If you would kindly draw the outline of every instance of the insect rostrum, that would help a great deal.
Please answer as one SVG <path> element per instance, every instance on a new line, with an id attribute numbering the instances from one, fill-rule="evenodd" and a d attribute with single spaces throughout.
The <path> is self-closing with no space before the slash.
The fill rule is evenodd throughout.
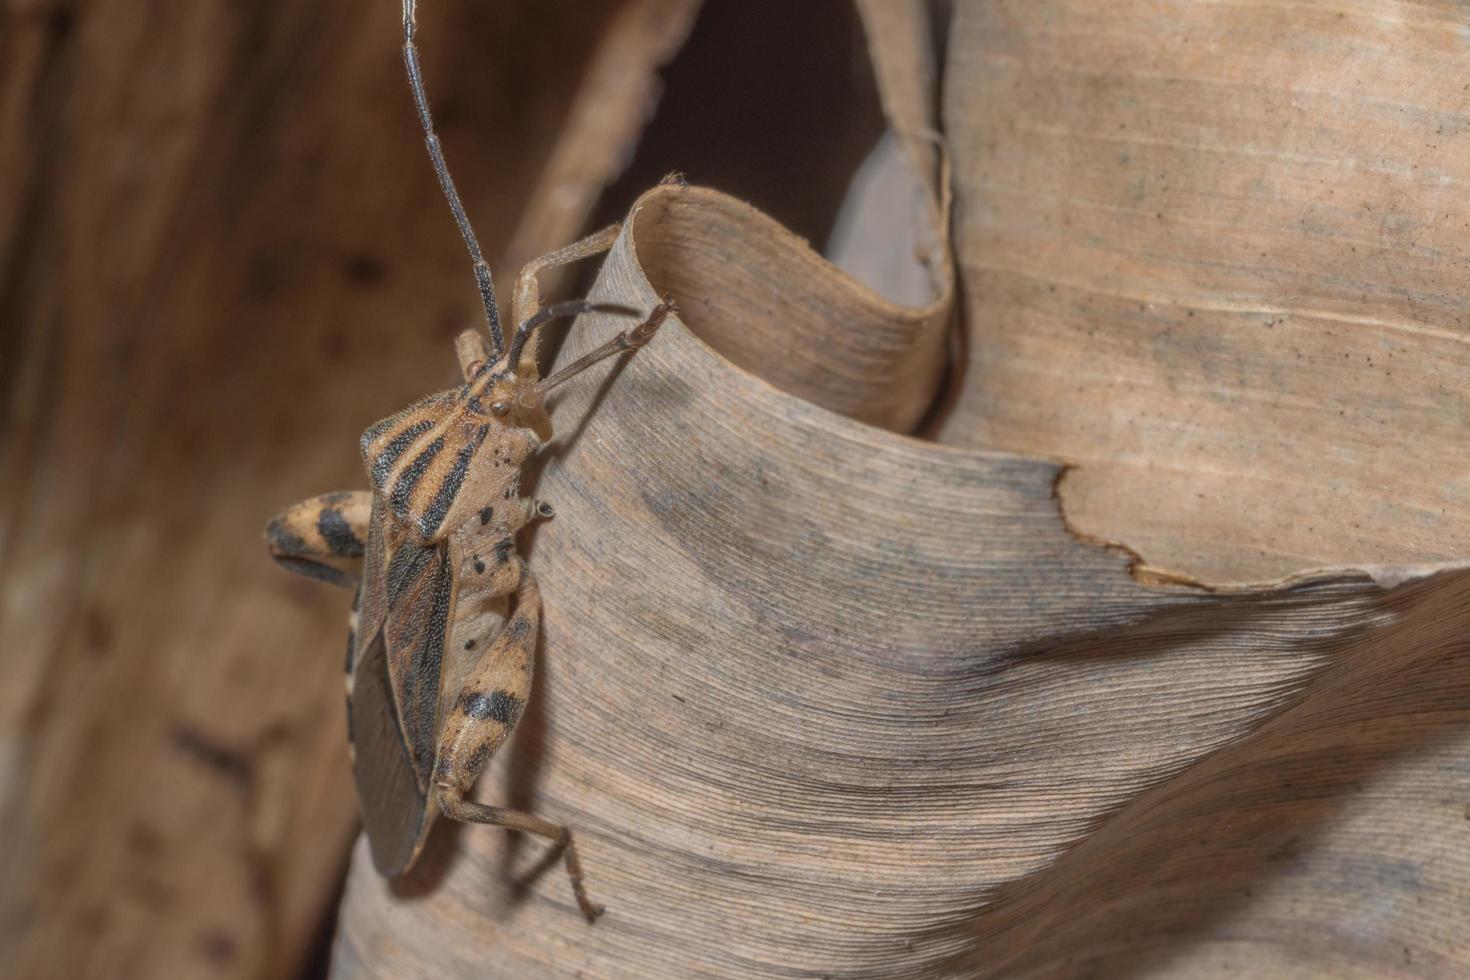
<path id="1" fill-rule="evenodd" d="M 440 149 L 425 95 L 414 37 L 415 3 L 403 3 L 404 61 L 435 173 L 471 257 L 486 319 L 486 332 L 465 331 L 454 344 L 464 380 L 459 387 L 429 396 L 365 430 L 359 445 L 372 490 L 322 495 L 290 507 L 270 522 L 265 535 L 271 555 L 290 571 L 356 589 L 349 636 L 346 680 L 349 740 L 362 815 L 375 865 L 384 874 L 400 874 L 413 864 L 436 814 L 525 831 L 559 845 L 579 908 L 592 921 L 602 910 L 587 897 L 578 856 L 569 828 L 520 811 L 479 804 L 466 798 L 486 763 L 511 733 L 529 698 L 541 603 L 536 579 L 515 549 L 515 534 L 532 521 L 553 516 L 551 504 L 519 496 L 522 464 L 553 434 L 544 396 L 548 391 L 596 362 L 646 344 L 674 306 L 665 300 L 634 326 L 548 378 L 540 378 L 531 341 L 539 325 L 590 311 L 638 318 L 628 307 L 579 301 L 539 306 L 537 273 L 607 251 L 617 235 L 616 225 L 531 263 L 521 272 L 512 301 L 513 333 L 507 342 L 499 319 L 492 279 Z M 469 657 L 463 688 L 450 700 L 443 689 L 446 657 Z M 514 596 L 512 613 L 497 630 L 494 600 Z"/>

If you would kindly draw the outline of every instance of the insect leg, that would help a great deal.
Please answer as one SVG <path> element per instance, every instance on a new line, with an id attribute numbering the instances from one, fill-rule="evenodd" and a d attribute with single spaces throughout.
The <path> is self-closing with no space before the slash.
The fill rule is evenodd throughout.
<path id="1" fill-rule="evenodd" d="M 460 796 L 441 791 L 440 808 L 445 815 L 456 820 L 498 826 L 533 834 L 551 841 L 560 848 L 576 900 L 585 917 L 592 922 L 605 911 L 605 907 L 591 901 L 586 892 L 582 867 L 570 828 L 519 811 L 467 801 Z"/>
<path id="2" fill-rule="evenodd" d="M 469 381 L 473 379 L 481 367 L 489 363 L 491 352 L 483 336 L 477 330 L 465 330 L 455 340 L 455 349 L 465 380 Z"/>
<path id="3" fill-rule="evenodd" d="M 603 910 L 587 898 L 580 862 L 569 828 L 523 812 L 481 804 L 465 799 L 490 758 L 501 747 L 519 721 L 530 693 L 534 653 L 541 611 L 540 595 L 534 578 L 522 558 L 512 556 L 506 567 L 517 580 L 515 610 L 470 674 L 447 717 L 441 732 L 435 775 L 441 812 L 455 820 L 507 827 L 547 838 L 560 848 L 578 905 L 590 922 Z"/>
<path id="4" fill-rule="evenodd" d="M 601 360 L 638 348 L 647 343 L 670 313 L 678 313 L 677 305 L 671 296 L 666 296 L 663 301 L 656 305 L 640 324 L 620 334 L 537 384 L 534 389 L 537 395 L 542 395 Z"/>
<path id="5" fill-rule="evenodd" d="M 544 270 L 558 268 L 607 251 L 611 248 L 621 227 L 615 223 L 574 243 L 535 259 L 525 265 L 520 272 L 512 299 L 513 323 L 518 325 L 538 312 L 540 308 L 538 274 Z"/>
<path id="6" fill-rule="evenodd" d="M 265 537 L 271 557 L 284 568 L 305 576 L 352 589 L 358 582 L 372 503 L 371 493 L 365 490 L 318 495 L 288 508 L 268 522 Z"/>

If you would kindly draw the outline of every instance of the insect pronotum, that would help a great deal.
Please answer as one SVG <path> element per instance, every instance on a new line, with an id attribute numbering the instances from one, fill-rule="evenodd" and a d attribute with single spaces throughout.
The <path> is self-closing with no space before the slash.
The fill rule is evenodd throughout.
<path id="1" fill-rule="evenodd" d="M 613 245 L 616 225 L 529 264 L 521 273 L 511 302 L 513 330 L 508 342 L 500 322 L 491 274 L 449 172 L 431 118 L 415 46 L 415 0 L 403 0 L 403 54 L 410 88 L 436 175 L 473 263 L 489 338 L 469 329 L 455 343 L 464 384 L 428 397 L 367 429 L 359 442 L 372 490 L 321 495 L 289 508 L 270 522 L 265 535 L 273 558 L 295 572 L 356 590 L 347 652 L 348 735 L 362 816 L 375 866 L 382 874 L 401 874 L 413 864 L 436 814 L 538 834 L 560 847 L 577 903 L 590 922 L 603 910 L 587 897 L 580 862 L 569 828 L 524 812 L 475 802 L 466 798 L 490 757 L 512 733 L 529 697 L 541 604 L 535 577 L 515 549 L 515 534 L 532 521 L 553 516 L 551 504 L 518 495 L 523 462 L 552 435 L 545 394 L 598 361 L 646 344 L 673 307 L 669 300 L 656 306 L 641 322 L 546 379 L 540 378 L 530 337 L 546 321 L 594 311 L 637 318 L 638 312 L 623 306 L 576 301 L 539 306 L 537 273 L 603 252 Z M 493 600 L 514 595 L 514 608 L 499 628 Z M 445 676 L 467 677 L 460 691 L 445 690 Z"/>

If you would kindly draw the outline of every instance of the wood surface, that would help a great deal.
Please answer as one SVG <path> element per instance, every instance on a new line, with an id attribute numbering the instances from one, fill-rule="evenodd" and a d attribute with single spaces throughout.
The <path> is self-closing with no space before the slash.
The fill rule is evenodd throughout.
<path id="1" fill-rule="evenodd" d="M 534 487 L 559 510 L 529 547 L 547 602 L 536 690 L 522 729 L 479 788 L 481 799 L 522 806 L 575 827 L 591 891 L 610 911 L 588 927 L 541 843 L 470 828 L 440 827 L 424 865 L 406 881 L 383 882 L 357 852 L 333 961 L 336 977 L 1459 976 L 1470 970 L 1470 617 L 1457 526 L 1468 366 L 1454 311 L 1465 282 L 1450 191 L 1461 178 L 1432 138 L 1460 132 L 1464 38 L 1451 5 L 1032 4 L 974 1 L 952 5 L 941 116 L 955 173 L 954 244 L 969 351 L 933 444 L 866 423 L 918 376 L 873 367 L 906 356 L 878 299 L 746 205 L 705 189 L 659 188 L 640 201 L 598 280 L 597 296 L 648 305 L 671 289 L 684 313 L 626 365 L 565 392 L 554 414 L 561 434 Z M 565 359 L 591 347 L 612 325 L 588 320 L 573 331 Z M 1387 212 L 1419 216 L 1422 247 L 1399 238 Z M 1311 546 L 1277 540 L 1307 521 Z"/>
<path id="2" fill-rule="evenodd" d="M 344 741 L 341 665 L 347 606 L 268 561 L 260 532 L 273 511 L 313 493 L 366 486 L 355 443 L 365 425 L 458 376 L 450 340 L 479 316 L 468 262 L 435 185 L 403 77 L 396 3 L 104 3 L 15 2 L 0 9 L 0 662 L 0 974 L 9 977 L 296 977 L 332 915 L 356 819 Z M 420 43 L 448 154 L 490 255 L 503 255 L 511 239 L 538 253 L 574 234 L 651 108 L 651 71 L 676 45 L 696 6 L 684 0 L 631 0 L 589 9 L 579 2 L 473 3 L 439 0 L 425 5 Z M 592 139 L 596 164 L 566 175 L 547 163 L 576 152 L 577 141 Z M 534 211 L 552 238 L 517 228 Z M 599 108 L 592 126 L 578 105 L 593 95 Z"/>

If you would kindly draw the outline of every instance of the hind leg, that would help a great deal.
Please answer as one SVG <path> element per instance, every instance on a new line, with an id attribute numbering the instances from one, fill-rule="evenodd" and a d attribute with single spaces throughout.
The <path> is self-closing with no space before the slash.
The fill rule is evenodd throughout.
<path id="1" fill-rule="evenodd" d="M 589 922 L 603 911 L 586 894 L 580 860 L 569 828 L 521 811 L 477 803 L 466 798 L 491 757 L 504 744 L 520 718 L 530 694 L 541 601 L 535 580 L 521 557 L 508 553 L 499 568 L 485 568 L 484 576 L 503 581 L 517 595 L 514 611 L 475 665 L 446 716 L 440 735 L 435 776 L 439 806 L 444 815 L 456 820 L 505 827 L 545 838 L 560 848 L 576 901 Z"/>
<path id="2" fill-rule="evenodd" d="M 445 815 L 459 821 L 499 826 L 532 834 L 550 840 L 561 849 L 563 860 L 578 906 L 587 920 L 592 923 L 606 910 L 602 905 L 592 902 L 586 893 L 580 860 L 569 828 L 520 811 L 486 805 L 463 799 L 462 795 L 449 795 L 441 790 L 440 808 Z"/>
<path id="3" fill-rule="evenodd" d="M 311 498 L 286 509 L 270 521 L 264 533 L 270 556 L 284 568 L 301 575 L 348 588 L 354 588 L 359 578 L 372 504 L 372 495 L 368 490 L 327 494 Z"/>

